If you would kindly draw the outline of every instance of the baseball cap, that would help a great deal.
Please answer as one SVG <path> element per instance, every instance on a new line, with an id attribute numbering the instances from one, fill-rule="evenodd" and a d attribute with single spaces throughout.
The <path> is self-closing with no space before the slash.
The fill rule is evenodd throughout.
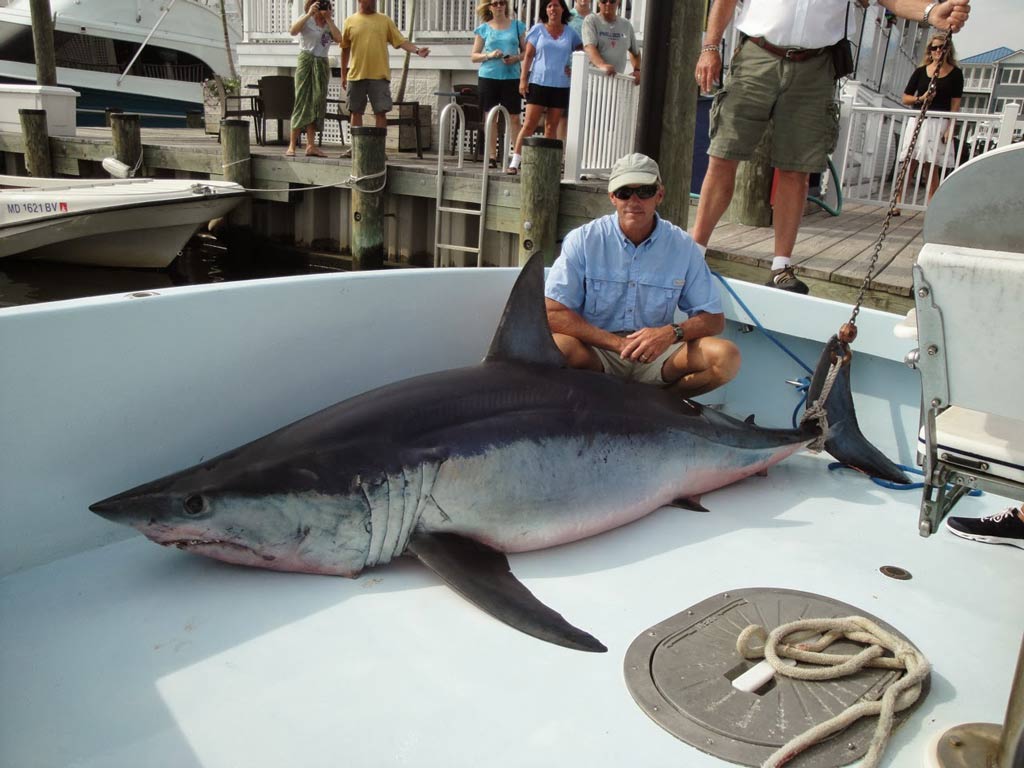
<path id="1" fill-rule="evenodd" d="M 632 153 L 622 157 L 613 164 L 608 184 L 608 191 L 613 192 L 621 187 L 631 185 L 643 185 L 660 183 L 660 171 L 656 162 L 648 156 L 638 153 Z"/>

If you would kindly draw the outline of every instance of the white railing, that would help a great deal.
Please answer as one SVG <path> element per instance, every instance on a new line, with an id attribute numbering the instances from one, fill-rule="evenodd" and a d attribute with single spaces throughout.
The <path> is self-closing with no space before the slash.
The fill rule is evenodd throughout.
<path id="1" fill-rule="evenodd" d="M 415 38 L 420 40 L 437 39 L 472 42 L 473 31 L 480 23 L 475 14 L 476 0 L 415 0 Z M 245 42 L 260 42 L 290 39 L 289 30 L 291 23 L 302 13 L 303 3 L 299 0 L 243 0 L 244 38 Z M 378 0 L 378 11 L 392 17 L 403 34 L 408 28 L 408 14 L 412 0 Z M 536 22 L 546 0 L 512 0 L 514 14 L 528 26 Z M 623 10 L 624 15 L 632 21 L 638 37 L 642 39 L 647 0 L 633 0 Z M 337 23 L 358 10 L 357 0 L 336 0 L 334 13 Z"/>
<path id="2" fill-rule="evenodd" d="M 842 160 L 840 176 L 843 195 L 847 200 L 884 206 L 889 205 L 900 163 L 907 152 L 910 136 L 914 129 L 917 111 L 843 105 L 849 124 Z M 931 119 L 919 136 L 919 147 L 911 157 L 923 157 L 922 162 L 914 162 L 908 171 L 902 191 L 900 207 L 922 211 L 927 205 L 928 191 L 935 179 L 939 181 L 968 160 L 991 149 L 1011 143 L 1019 109 L 1018 104 L 1009 104 L 1001 115 L 959 112 L 929 112 Z M 952 121 L 952 141 L 927 140 L 927 133 L 935 137 L 949 128 Z"/>
<path id="3" fill-rule="evenodd" d="M 990 76 L 985 78 L 967 78 L 964 85 L 966 90 L 992 90 L 994 86 L 994 76 Z"/>
<path id="4" fill-rule="evenodd" d="M 585 52 L 573 53 L 572 73 L 565 156 L 565 181 L 576 181 L 585 176 L 596 176 L 608 173 L 617 159 L 633 150 L 639 90 L 632 75 L 609 75 L 589 65 Z"/>

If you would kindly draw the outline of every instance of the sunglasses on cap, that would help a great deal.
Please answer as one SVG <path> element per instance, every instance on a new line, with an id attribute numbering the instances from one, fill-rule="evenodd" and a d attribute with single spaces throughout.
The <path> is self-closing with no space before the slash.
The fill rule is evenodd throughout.
<path id="1" fill-rule="evenodd" d="M 655 196 L 658 191 L 658 185 L 653 184 L 634 187 L 624 186 L 615 190 L 612 194 L 615 198 L 625 201 L 630 199 L 635 193 L 638 198 L 642 200 L 647 200 Z"/>

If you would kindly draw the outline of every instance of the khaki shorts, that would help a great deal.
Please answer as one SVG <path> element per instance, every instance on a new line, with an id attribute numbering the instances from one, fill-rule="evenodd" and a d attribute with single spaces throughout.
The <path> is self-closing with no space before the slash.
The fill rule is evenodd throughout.
<path id="1" fill-rule="evenodd" d="M 839 107 L 834 97 L 835 89 L 832 60 L 829 52 L 802 62 L 787 61 L 749 42 L 744 42 L 732 59 L 729 75 L 723 87 L 716 95 L 711 109 L 709 134 L 711 139 L 708 155 L 730 160 L 747 160 L 751 158 L 769 124 L 773 124 L 771 163 L 777 169 L 813 173 L 823 170 L 827 165 L 827 157 L 836 147 L 839 125 Z"/>
<path id="2" fill-rule="evenodd" d="M 645 363 L 621 358 L 618 352 L 596 347 L 590 347 L 597 355 L 605 372 L 625 379 L 662 387 L 668 387 L 676 382 L 665 382 L 661 375 L 663 364 L 687 342 L 678 342 L 672 344 L 660 355 L 652 361 Z"/>
<path id="3" fill-rule="evenodd" d="M 373 113 L 378 114 L 389 112 L 393 107 L 389 80 L 363 79 L 364 80 L 348 81 L 347 100 L 350 113 L 360 114 L 364 113 L 367 102 L 369 99 Z"/>

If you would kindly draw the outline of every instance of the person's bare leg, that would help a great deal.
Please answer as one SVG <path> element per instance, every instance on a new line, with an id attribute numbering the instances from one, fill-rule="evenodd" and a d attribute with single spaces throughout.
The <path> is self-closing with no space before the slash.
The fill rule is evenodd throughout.
<path id="1" fill-rule="evenodd" d="M 507 171 L 509 173 L 518 173 L 519 165 L 521 161 L 521 152 L 524 139 L 528 136 L 532 135 L 536 128 L 544 111 L 544 107 L 532 104 L 528 104 L 526 107 L 525 119 L 523 125 L 516 138 L 514 147 L 512 160 Z"/>
<path id="2" fill-rule="evenodd" d="M 354 113 L 354 112 L 350 114 L 350 127 L 361 127 L 363 124 L 363 113 Z"/>
<path id="3" fill-rule="evenodd" d="M 775 233 L 775 256 L 791 257 L 804 211 L 809 179 L 809 173 L 779 170 L 774 204 L 773 221 Z"/>
<path id="4" fill-rule="evenodd" d="M 736 173 L 739 161 L 710 156 L 708 170 L 703 180 L 696 218 L 690 234 L 697 243 L 706 247 L 715 227 L 730 204 L 734 191 Z"/>
<path id="5" fill-rule="evenodd" d="M 286 155 L 291 156 L 295 155 L 297 148 L 297 144 L 299 136 L 301 133 L 301 128 L 291 130 L 289 145 L 285 153 Z"/>
<path id="6" fill-rule="evenodd" d="M 941 173 L 938 167 L 929 163 L 926 167 L 928 168 L 928 190 L 926 203 L 930 203 L 932 198 L 939 186 Z"/>
<path id="7" fill-rule="evenodd" d="M 685 344 L 662 365 L 662 378 L 666 381 L 675 381 L 672 389 L 687 397 L 693 397 L 713 390 L 732 380 L 738 374 L 741 364 L 741 356 L 738 347 L 730 341 L 716 337 L 704 337 Z"/>
<path id="8" fill-rule="evenodd" d="M 562 122 L 562 118 L 563 110 L 555 108 L 549 108 L 544 128 L 544 137 L 553 139 L 558 138 L 559 128 Z"/>
<path id="9" fill-rule="evenodd" d="M 575 337 L 553 332 L 552 336 L 556 345 L 562 353 L 571 368 L 598 371 L 603 371 L 603 366 L 595 352 L 588 346 Z"/>
<path id="10" fill-rule="evenodd" d="M 387 113 L 374 113 L 375 123 L 375 127 L 387 129 Z"/>

